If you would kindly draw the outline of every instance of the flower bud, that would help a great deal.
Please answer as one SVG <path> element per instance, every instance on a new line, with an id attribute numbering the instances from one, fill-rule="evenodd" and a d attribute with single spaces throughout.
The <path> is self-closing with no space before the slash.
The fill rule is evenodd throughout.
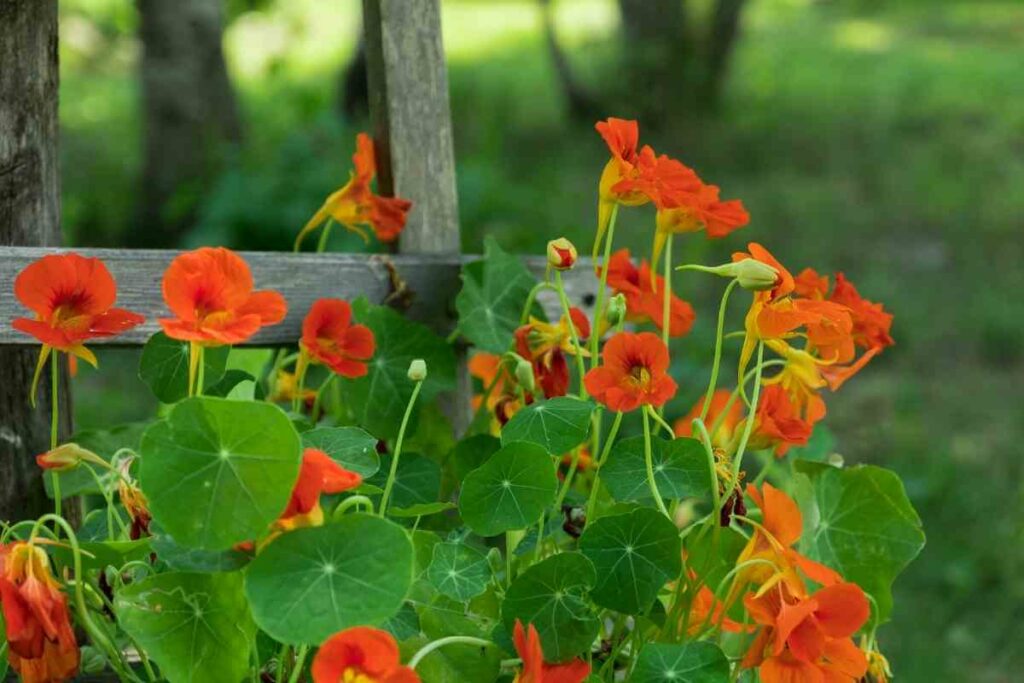
<path id="1" fill-rule="evenodd" d="M 427 367 L 425 361 L 422 359 L 415 359 L 410 364 L 407 375 L 410 380 L 418 382 L 425 380 L 427 373 Z"/>
<path id="2" fill-rule="evenodd" d="M 775 268 L 761 261 L 754 259 L 744 259 L 732 265 L 736 266 L 736 277 L 741 287 L 750 290 L 759 291 L 772 289 L 778 281 L 779 273 Z"/>
<path id="3" fill-rule="evenodd" d="M 554 240 L 549 241 L 547 247 L 547 260 L 549 267 L 559 270 L 568 270 L 574 267 L 577 260 L 577 251 L 574 245 L 570 241 L 565 238 L 559 238 Z"/>
<path id="4" fill-rule="evenodd" d="M 622 293 L 618 293 L 610 299 L 607 305 L 605 316 L 606 320 L 611 327 L 617 325 L 625 318 L 627 311 L 627 307 L 625 297 Z"/>
<path id="5" fill-rule="evenodd" d="M 516 381 L 522 387 L 525 392 L 532 393 L 536 390 L 535 379 L 532 364 L 524 359 L 520 358 L 516 363 L 515 372 Z"/>
<path id="6" fill-rule="evenodd" d="M 65 443 L 45 453 L 36 456 L 37 465 L 43 469 L 61 472 L 77 468 L 82 462 L 86 462 L 106 466 L 106 462 L 96 454 L 73 443 Z"/>

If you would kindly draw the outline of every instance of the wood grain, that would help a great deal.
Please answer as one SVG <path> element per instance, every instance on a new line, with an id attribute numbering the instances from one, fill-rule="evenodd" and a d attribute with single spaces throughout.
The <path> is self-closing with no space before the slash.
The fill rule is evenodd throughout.
<path id="1" fill-rule="evenodd" d="M 405 310 L 410 317 L 426 322 L 444 334 L 454 326 L 454 300 L 461 286 L 459 272 L 462 264 L 479 256 L 412 254 L 384 255 L 341 254 L 299 254 L 272 252 L 240 252 L 252 268 L 257 288 L 277 290 L 284 295 L 289 305 L 288 316 L 281 324 L 266 328 L 250 341 L 250 345 L 267 346 L 295 343 L 300 334 L 301 322 L 313 301 L 321 296 L 351 300 L 364 295 L 373 303 L 388 303 Z M 178 251 L 164 250 L 63 249 L 20 247 L 0 248 L 0 345 L 32 344 L 32 340 L 11 328 L 11 319 L 29 314 L 12 295 L 14 278 L 27 264 L 45 254 L 70 251 L 103 259 L 119 285 L 117 305 L 145 315 L 146 324 L 114 339 L 96 340 L 92 344 L 141 345 L 158 329 L 157 318 L 170 316 L 162 298 L 160 283 L 165 269 Z M 565 281 L 570 300 L 590 314 L 597 285 L 588 261 L 582 258 L 576 269 L 566 274 Z M 549 292 L 539 297 L 551 317 L 558 315 L 558 300 Z M 525 262 L 538 277 L 542 277 L 546 266 L 545 258 L 529 257 Z M 405 296 L 393 297 L 396 282 L 408 290 Z"/>

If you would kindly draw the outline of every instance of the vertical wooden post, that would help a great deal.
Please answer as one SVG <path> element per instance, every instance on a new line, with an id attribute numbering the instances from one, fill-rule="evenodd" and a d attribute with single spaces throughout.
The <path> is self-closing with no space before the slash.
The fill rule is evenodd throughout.
<path id="1" fill-rule="evenodd" d="M 56 0 L 1 0 L 0 5 L 0 246 L 23 245 L 56 246 L 60 241 L 58 129 L 58 41 Z M 39 347 L 4 347 L 0 347 L 0 520 L 23 519 L 37 516 L 51 508 L 43 490 L 41 473 L 33 457 L 49 449 L 50 382 L 42 382 L 36 410 L 26 402 Z M 65 375 L 60 392 L 63 436 L 71 432 L 71 400 Z M 0 292 L 1 297 L 12 297 L 14 292 Z"/>
<path id="2" fill-rule="evenodd" d="M 364 21 L 370 108 L 379 168 L 379 189 L 383 194 L 401 196 L 415 202 L 400 240 L 400 251 L 407 253 L 456 253 L 461 251 L 452 131 L 446 64 L 441 31 L 440 0 L 364 0 Z M 470 417 L 469 400 L 471 384 L 465 364 L 460 358 L 457 389 L 448 411 L 458 434 L 465 430 Z"/>

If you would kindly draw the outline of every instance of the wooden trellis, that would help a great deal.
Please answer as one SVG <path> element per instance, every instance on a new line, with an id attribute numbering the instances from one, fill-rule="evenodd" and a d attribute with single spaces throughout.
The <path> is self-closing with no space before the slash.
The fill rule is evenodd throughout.
<path id="1" fill-rule="evenodd" d="M 245 253 L 259 287 L 279 290 L 289 301 L 289 316 L 282 324 L 267 328 L 250 343 L 265 346 L 294 343 L 299 335 L 301 319 L 314 299 L 325 296 L 352 299 L 361 295 L 376 303 L 408 302 L 409 296 L 395 296 L 396 289 L 412 295 L 408 313 L 442 330 L 451 329 L 460 266 L 468 257 L 461 255 L 453 146 L 445 58 L 441 39 L 440 0 L 364 0 L 371 113 L 378 150 L 381 192 L 410 198 L 415 206 L 400 240 L 398 255 Z M 0 520 L 31 517 L 48 509 L 34 456 L 48 448 L 50 395 L 44 387 L 37 408 L 29 408 L 26 396 L 39 349 L 10 327 L 10 320 L 25 313 L 13 296 L 13 280 L 20 268 L 44 254 L 59 251 L 60 229 L 57 129 L 58 77 L 56 0 L 0 0 Z M 139 347 L 156 329 L 156 318 L 167 315 L 159 289 L 161 276 L 176 252 L 164 250 L 75 249 L 80 253 L 104 259 L 118 283 L 120 305 L 145 315 L 148 323 L 107 343 Z M 70 399 L 64 380 L 61 438 L 71 434 Z M 468 404 L 468 381 L 463 368 L 454 414 L 460 416 L 459 406 Z M 594 298 L 579 289 L 574 278 L 568 283 L 576 301 L 588 304 Z M 530 266 L 537 272 L 543 271 L 543 259 L 535 259 Z"/>

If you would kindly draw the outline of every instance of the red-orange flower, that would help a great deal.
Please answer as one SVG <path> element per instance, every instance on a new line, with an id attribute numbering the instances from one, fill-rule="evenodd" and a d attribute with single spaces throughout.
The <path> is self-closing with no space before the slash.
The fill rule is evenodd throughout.
<path id="1" fill-rule="evenodd" d="M 275 291 L 254 291 L 253 277 L 247 263 L 236 253 L 225 248 L 205 247 L 178 255 L 165 272 L 162 285 L 163 297 L 174 318 L 159 319 L 163 330 L 171 338 L 213 346 L 240 343 L 255 335 L 261 327 L 278 323 L 285 317 L 287 306 L 283 297 Z"/>
<path id="2" fill-rule="evenodd" d="M 374 143 L 366 133 L 358 133 L 356 141 L 356 151 L 353 156 L 354 171 L 350 175 L 349 181 L 341 188 L 329 195 L 322 206 L 307 223 L 296 238 L 295 247 L 297 251 L 305 236 L 332 218 L 349 230 L 368 240 L 364 228 L 370 228 L 381 242 L 390 242 L 396 239 L 404 227 L 412 203 L 407 200 L 395 197 L 382 197 L 372 191 L 371 184 L 376 174 Z"/>
<path id="3" fill-rule="evenodd" d="M 854 683 L 868 672 L 868 661 L 864 654 L 852 641 L 852 637 L 868 619 L 870 612 L 868 602 L 861 588 L 853 583 L 840 582 L 823 588 L 810 597 L 792 597 L 781 585 L 761 595 L 747 594 L 744 603 L 749 613 L 762 628 L 741 664 L 743 668 L 757 667 L 762 683 Z"/>
<path id="4" fill-rule="evenodd" d="M 720 190 L 718 186 L 706 184 L 698 180 L 694 188 L 673 188 L 657 198 L 656 230 L 651 264 L 656 268 L 669 234 L 694 232 L 704 230 L 709 238 L 721 238 L 748 224 L 750 216 L 740 200 L 721 201 L 719 197 Z"/>
<path id="5" fill-rule="evenodd" d="M 773 449 L 777 457 L 783 457 L 793 445 L 806 445 L 812 433 L 814 423 L 801 417 L 797 407 L 783 387 L 775 384 L 764 387 L 759 400 L 749 445 L 753 449 Z M 821 403 L 822 415 L 825 405 Z"/>
<path id="6" fill-rule="evenodd" d="M 419 683 L 420 678 L 413 670 L 401 664 L 398 646 L 393 636 L 387 632 L 379 629 L 361 626 L 347 629 L 335 634 L 322 644 L 311 665 L 311 672 L 314 683 Z"/>
<path id="7" fill-rule="evenodd" d="M 118 481 L 118 491 L 120 500 L 131 520 L 130 539 L 135 540 L 148 535 L 152 517 L 149 507 L 148 499 L 131 476 L 130 471 L 133 458 L 128 458 L 121 461 L 118 465 L 119 476 Z"/>
<path id="8" fill-rule="evenodd" d="M 362 477 L 358 474 L 342 467 L 323 451 L 315 448 L 306 448 L 303 453 L 303 457 L 299 475 L 287 506 L 275 523 L 275 528 L 282 530 L 289 530 L 302 527 L 322 525 L 324 520 L 320 499 L 322 494 L 336 494 L 358 487 L 362 482 Z"/>
<path id="9" fill-rule="evenodd" d="M 6 640 L 9 647 L 9 662 L 25 683 L 60 683 L 74 677 L 79 665 L 79 651 L 71 625 L 66 598 L 51 573 L 49 559 L 44 551 L 30 542 L 17 542 L 0 546 L 0 601 L 6 626 Z"/>
<path id="10" fill-rule="evenodd" d="M 639 269 L 634 266 L 628 249 L 623 249 L 614 253 L 609 261 L 607 284 L 617 293 L 622 293 L 626 299 L 627 319 L 635 323 L 651 322 L 659 329 L 663 329 L 664 277 L 654 276 L 647 261 L 641 261 Z M 673 294 L 670 299 L 669 320 L 669 333 L 673 338 L 688 334 L 695 320 L 694 310 L 688 302 Z"/>
<path id="11" fill-rule="evenodd" d="M 40 341 L 42 345 L 30 394 L 33 401 L 41 371 L 52 350 L 68 352 L 72 374 L 77 370 L 76 358 L 81 358 L 95 367 L 97 363 L 96 357 L 84 344 L 88 339 L 115 336 L 144 322 L 143 316 L 113 306 L 116 300 L 116 282 L 100 259 L 84 257 L 75 253 L 44 256 L 25 267 L 15 278 L 14 291 L 19 301 L 35 314 L 35 318 L 17 318 L 12 321 L 12 327 Z"/>
<path id="12" fill-rule="evenodd" d="M 493 413 L 495 418 L 492 431 L 496 433 L 522 407 L 514 372 L 500 356 L 484 352 L 478 352 L 470 358 L 468 366 L 471 376 L 479 379 L 484 391 L 490 389 L 487 395 L 487 410 Z M 473 396 L 471 404 L 474 412 L 479 410 L 483 400 L 483 394 Z M 533 398 L 530 392 L 523 392 L 527 404 L 532 402 Z"/>
<path id="13" fill-rule="evenodd" d="M 514 647 L 522 661 L 522 668 L 515 678 L 513 683 L 582 683 L 590 674 L 590 665 L 578 658 L 562 664 L 549 664 L 545 662 L 538 632 L 531 622 L 526 630 L 517 618 L 513 632 Z"/>
<path id="14" fill-rule="evenodd" d="M 666 374 L 669 364 L 668 349 L 658 336 L 648 332 L 637 334 L 623 332 L 612 337 L 606 344 L 602 352 L 603 364 L 590 370 L 585 377 L 585 385 L 588 392 L 611 410 L 625 412 L 631 411 L 643 405 L 660 406 L 673 397 L 677 389 L 677 383 Z"/>
<path id="15" fill-rule="evenodd" d="M 718 389 L 713 393 L 707 416 L 705 421 L 708 431 L 711 432 L 712 426 L 719 422 L 718 429 L 710 435 L 713 447 L 725 449 L 732 439 L 734 431 L 742 418 L 742 408 L 739 402 L 733 399 L 730 406 L 731 392 L 725 389 Z M 686 437 L 692 437 L 692 422 L 702 414 L 704 400 L 702 396 L 685 416 L 676 420 L 673 426 L 675 436 Z"/>
<path id="16" fill-rule="evenodd" d="M 516 350 L 518 354 L 532 363 L 535 378 L 547 398 L 563 396 L 568 392 L 570 378 L 566 354 L 575 355 L 578 351 L 573 343 L 569 320 L 564 315 L 557 324 L 548 323 L 532 318 L 528 324 L 520 327 L 515 332 Z M 591 330 L 585 314 L 579 308 L 570 308 L 570 315 L 577 337 L 581 344 L 589 337 Z M 583 355 L 588 355 L 585 349 L 581 349 Z"/>
<path id="17" fill-rule="evenodd" d="M 303 322 L 300 344 L 302 350 L 311 361 L 323 364 L 339 375 L 350 378 L 361 377 L 367 373 L 366 362 L 374 355 L 375 341 L 372 331 L 366 325 L 351 325 L 352 312 L 349 303 L 343 300 L 322 298 L 315 301 Z"/>

